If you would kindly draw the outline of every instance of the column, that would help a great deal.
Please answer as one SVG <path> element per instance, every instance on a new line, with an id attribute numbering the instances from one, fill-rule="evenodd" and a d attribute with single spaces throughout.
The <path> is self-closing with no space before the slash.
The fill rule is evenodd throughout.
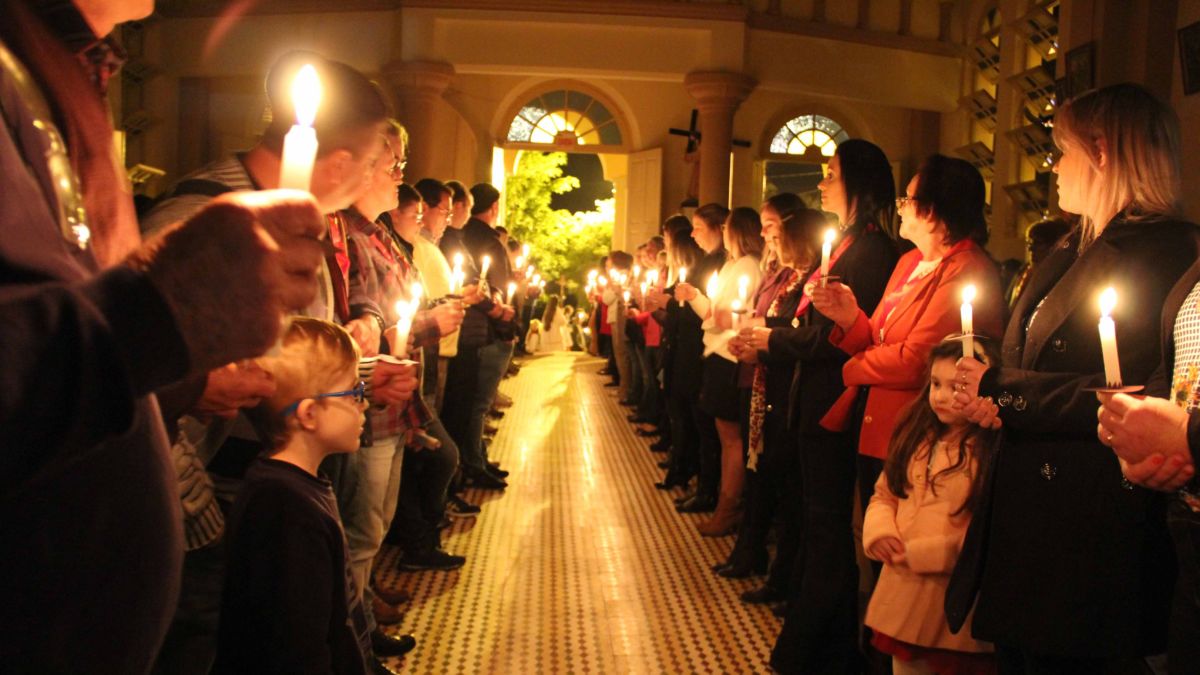
<path id="1" fill-rule="evenodd" d="M 437 107 L 455 74 L 454 69 L 449 63 L 414 61 L 410 62 L 395 62 L 384 67 L 383 74 L 400 109 L 399 118 L 409 132 L 408 163 L 405 173 L 405 182 L 413 183 L 422 178 L 434 176 L 435 166 L 445 164 L 437 161 L 436 152 L 452 152 L 447 143 L 439 142 L 435 125 L 437 117 Z"/>
<path id="2" fill-rule="evenodd" d="M 689 73 L 685 78 L 684 84 L 689 94 L 695 99 L 699 113 L 699 129 L 701 136 L 699 199 L 700 205 L 711 203 L 727 204 L 729 191 L 731 142 L 734 114 L 738 106 L 750 93 L 757 84 L 753 78 L 741 73 L 707 71 Z"/>

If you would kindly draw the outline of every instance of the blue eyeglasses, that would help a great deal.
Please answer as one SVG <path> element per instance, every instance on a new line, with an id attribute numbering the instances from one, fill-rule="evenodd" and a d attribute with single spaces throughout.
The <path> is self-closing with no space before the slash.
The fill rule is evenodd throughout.
<path id="1" fill-rule="evenodd" d="M 365 398 L 366 382 L 360 381 L 353 389 L 335 392 L 318 394 L 298 400 L 283 408 L 280 414 L 285 417 L 296 412 L 300 403 L 307 399 L 336 398 L 353 396 L 356 403 L 361 403 Z"/>

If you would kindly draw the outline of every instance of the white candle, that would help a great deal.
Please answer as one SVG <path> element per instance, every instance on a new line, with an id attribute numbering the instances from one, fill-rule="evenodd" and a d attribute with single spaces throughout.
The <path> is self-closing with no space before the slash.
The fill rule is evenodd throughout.
<path id="1" fill-rule="evenodd" d="M 647 279 L 651 285 L 657 288 L 660 276 L 659 270 L 655 269 L 648 272 L 647 275 Z"/>
<path id="2" fill-rule="evenodd" d="M 977 291 L 975 285 L 967 285 L 963 290 L 962 294 L 963 302 L 961 308 L 961 322 L 963 338 L 962 342 L 964 358 L 972 358 L 974 354 L 973 325 L 973 308 L 972 304 L 976 296 Z"/>
<path id="3" fill-rule="evenodd" d="M 687 275 L 687 268 L 682 266 L 678 269 L 678 283 L 685 283 Z M 684 304 L 684 300 L 679 300 L 679 305 L 681 308 Z"/>
<path id="4" fill-rule="evenodd" d="M 542 279 L 540 274 L 534 274 L 532 281 L 533 285 L 538 286 L 542 285 Z"/>
<path id="5" fill-rule="evenodd" d="M 482 263 L 480 271 L 480 281 L 482 282 L 486 281 L 487 273 L 490 267 L 491 259 L 489 255 L 484 255 L 482 258 Z"/>
<path id="6" fill-rule="evenodd" d="M 706 287 L 706 294 L 710 300 L 714 300 L 717 294 L 719 286 L 719 276 L 717 272 L 714 272 L 710 277 Z"/>
<path id="7" fill-rule="evenodd" d="M 824 234 L 824 239 L 822 247 L 821 280 L 822 287 L 827 286 L 827 278 L 829 274 L 830 260 L 833 242 L 838 234 L 834 228 L 828 228 Z"/>
<path id="8" fill-rule="evenodd" d="M 531 264 L 526 267 L 525 272 L 525 277 L 528 279 L 532 277 L 534 272 L 534 268 L 532 264 Z"/>
<path id="9" fill-rule="evenodd" d="M 748 275 L 742 275 L 739 279 L 738 286 L 739 290 L 738 293 L 738 297 L 743 305 L 748 301 L 748 289 L 750 282 Z"/>
<path id="10" fill-rule="evenodd" d="M 648 288 L 648 282 L 644 281 L 640 283 L 640 291 L 641 297 L 644 301 Z"/>
<path id="11" fill-rule="evenodd" d="M 609 280 L 607 276 L 599 276 L 598 279 L 599 286 L 602 287 L 606 286 L 608 284 Z"/>
<path id="12" fill-rule="evenodd" d="M 510 281 L 507 286 L 507 301 L 511 304 L 517 289 L 517 284 Z"/>
<path id="13" fill-rule="evenodd" d="M 1109 287 L 1101 295 L 1100 300 L 1101 316 L 1099 327 L 1106 383 L 1108 387 L 1121 387 L 1122 385 L 1115 331 L 1115 324 L 1111 316 L 1117 301 L 1117 295 L 1113 288 Z"/>
<path id="14" fill-rule="evenodd" d="M 522 255 L 524 258 L 528 258 L 530 254 L 530 244 L 522 244 Z"/>
<path id="15" fill-rule="evenodd" d="M 322 94 L 321 84 L 315 68 L 311 65 L 304 65 L 293 80 L 292 91 L 293 106 L 297 117 L 297 122 L 285 136 L 282 152 L 279 188 L 309 191 L 312 171 L 318 147 L 318 142 L 313 125 Z"/>
<path id="16" fill-rule="evenodd" d="M 599 274 L 598 270 L 593 269 L 588 272 L 587 278 L 589 283 L 594 283 L 596 280 Z M 518 263 L 518 267 L 520 266 Z"/>
<path id="17" fill-rule="evenodd" d="M 514 268 L 519 270 L 524 267 L 524 262 L 525 260 L 523 256 L 517 256 L 514 263 Z"/>
<path id="18" fill-rule="evenodd" d="M 636 281 L 640 277 L 641 271 L 640 265 L 635 264 L 632 269 L 633 275 L 633 279 Z"/>
<path id="19" fill-rule="evenodd" d="M 624 290 L 622 296 L 625 304 L 628 305 L 630 302 L 630 291 L 626 290 Z"/>
<path id="20" fill-rule="evenodd" d="M 732 329 L 736 331 L 740 328 L 743 303 L 740 299 L 734 299 L 731 306 L 732 312 Z"/>

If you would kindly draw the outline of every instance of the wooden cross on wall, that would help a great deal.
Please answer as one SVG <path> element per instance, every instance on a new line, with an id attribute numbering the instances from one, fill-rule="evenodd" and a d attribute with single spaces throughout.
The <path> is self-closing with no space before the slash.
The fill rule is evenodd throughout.
<path id="1" fill-rule="evenodd" d="M 685 161 L 693 164 L 692 174 L 689 183 L 685 200 L 681 203 L 681 207 L 698 207 L 699 170 L 700 166 L 699 159 L 699 150 L 701 138 L 701 132 L 697 129 L 698 115 L 698 109 L 692 109 L 689 129 L 668 128 L 669 134 L 687 137 L 688 141 L 685 152 Z M 750 148 L 752 144 L 748 141 L 734 138 L 731 143 L 735 147 Z"/>

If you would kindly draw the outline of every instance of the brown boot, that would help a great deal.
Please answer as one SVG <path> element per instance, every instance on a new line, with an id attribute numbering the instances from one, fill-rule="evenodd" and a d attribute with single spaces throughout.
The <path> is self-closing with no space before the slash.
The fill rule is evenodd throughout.
<path id="1" fill-rule="evenodd" d="M 384 625 L 395 625 L 402 621 L 404 614 L 393 606 L 386 603 L 377 596 L 372 596 L 372 602 L 371 609 L 377 624 Z"/>

